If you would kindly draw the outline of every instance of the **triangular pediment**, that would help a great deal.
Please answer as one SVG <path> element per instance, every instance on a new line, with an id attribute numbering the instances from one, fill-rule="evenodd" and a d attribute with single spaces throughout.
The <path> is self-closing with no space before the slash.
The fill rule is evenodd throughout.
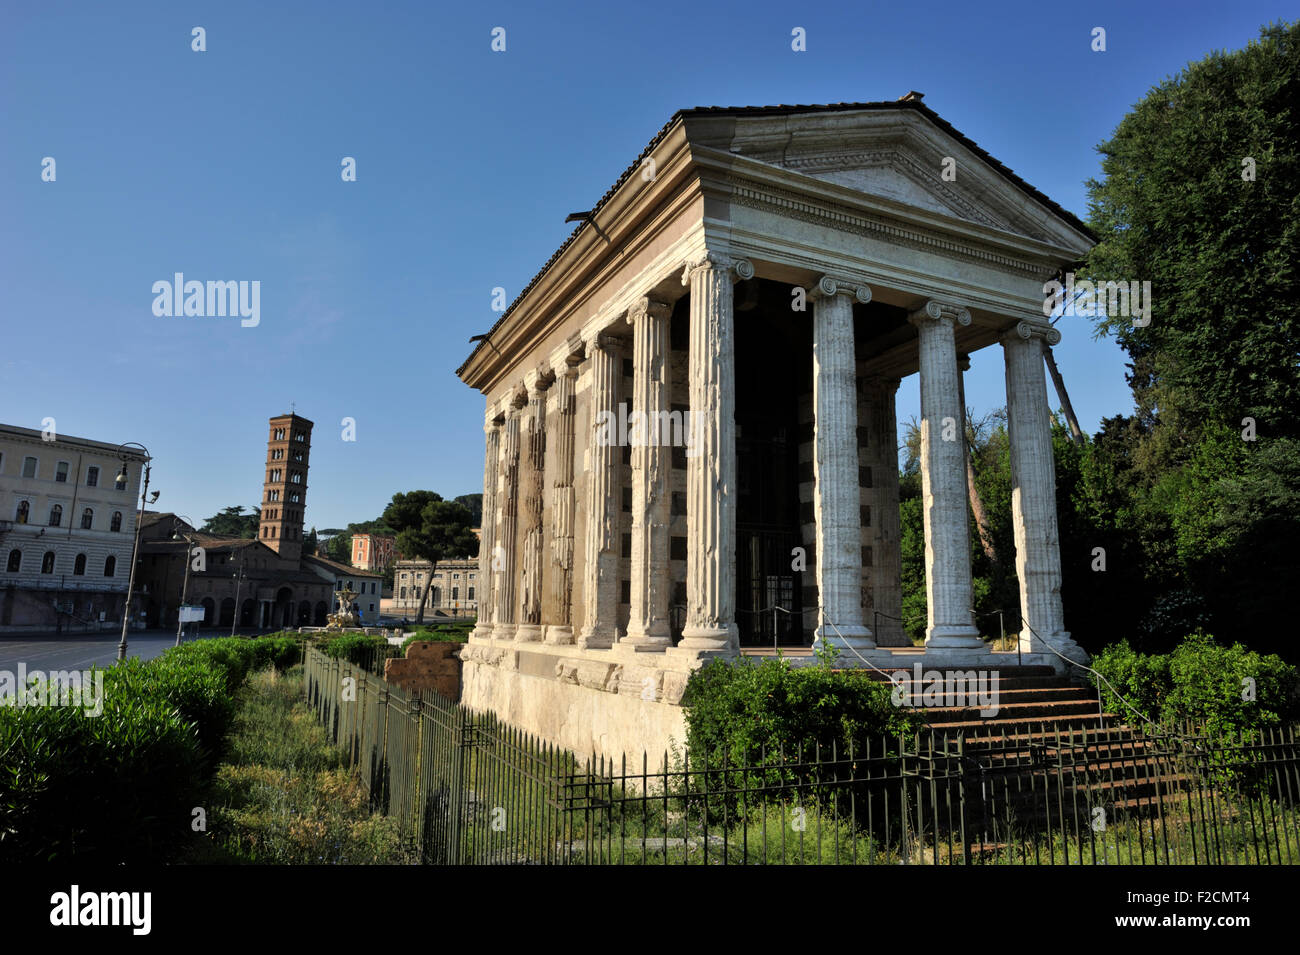
<path id="1" fill-rule="evenodd" d="M 915 109 L 863 109 L 842 111 L 718 117 L 700 125 L 692 141 L 721 148 L 731 153 L 907 206 L 1048 243 L 1078 246 L 1080 231 L 1030 187 L 1010 176 L 972 143 L 928 118 L 933 114 Z"/>

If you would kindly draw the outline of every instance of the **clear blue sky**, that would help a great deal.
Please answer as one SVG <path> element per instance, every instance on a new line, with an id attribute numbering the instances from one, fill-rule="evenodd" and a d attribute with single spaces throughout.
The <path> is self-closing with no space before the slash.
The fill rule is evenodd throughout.
<path id="1" fill-rule="evenodd" d="M 152 451 L 159 506 L 201 520 L 225 506 L 259 500 L 267 418 L 291 406 L 316 423 L 306 522 L 323 528 L 376 517 L 394 492 L 427 487 L 449 496 L 482 490 L 482 397 L 453 376 L 474 335 L 491 327 L 490 289 L 502 285 L 512 299 L 568 234 L 567 212 L 589 208 L 677 108 L 893 99 L 915 88 L 946 119 L 1063 206 L 1086 218 L 1085 179 L 1099 173 L 1095 148 L 1149 87 L 1211 50 L 1241 48 L 1268 21 L 1294 14 L 1294 3 L 1026 4 L 818 2 L 541 4 L 11 3 L 0 22 L 0 422 L 36 428 L 49 416 L 64 433 L 101 440 L 143 442 Z M 1063 319 L 1058 359 L 1085 429 L 1131 408 L 1121 354 L 1112 342 L 1093 342 L 1087 319 Z M 194 279 L 260 280 L 261 324 L 247 329 L 233 319 L 155 317 L 152 284 L 179 271 Z M 1000 354 L 977 352 L 967 383 L 968 402 L 982 412 L 1005 404 Z M 915 376 L 900 391 L 900 422 L 918 410 Z M 343 156 L 356 157 L 358 182 L 340 181 Z M 1107 29 L 1107 52 L 1089 49 L 1094 26 Z M 490 51 L 491 30 L 506 28 L 507 52 Z M 357 442 L 340 440 L 344 416 L 357 419 Z M 807 30 L 807 53 L 789 49 L 795 26 Z M 206 28 L 207 52 L 191 51 L 193 26 Z M 45 156 L 56 158 L 57 182 L 40 181 Z"/>

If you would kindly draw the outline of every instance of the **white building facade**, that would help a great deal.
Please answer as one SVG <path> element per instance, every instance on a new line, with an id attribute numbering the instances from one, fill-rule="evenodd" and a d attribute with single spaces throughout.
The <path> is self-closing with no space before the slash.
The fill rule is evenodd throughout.
<path id="1" fill-rule="evenodd" d="M 0 429 L 0 632 L 90 631 L 119 628 L 128 584 L 139 502 L 144 456 L 138 449 L 2 424 Z M 115 480 L 125 465 L 127 481 Z"/>

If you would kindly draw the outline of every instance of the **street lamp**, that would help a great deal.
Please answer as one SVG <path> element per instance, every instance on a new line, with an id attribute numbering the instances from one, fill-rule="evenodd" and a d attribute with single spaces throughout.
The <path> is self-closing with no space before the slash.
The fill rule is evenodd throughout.
<path id="1" fill-rule="evenodd" d="M 244 574 L 244 569 L 245 555 L 241 552 L 240 565 L 237 573 L 231 575 L 237 577 L 237 588 L 236 592 L 234 612 L 232 616 L 232 622 L 230 636 L 234 638 L 236 626 L 239 618 L 240 605 L 239 602 L 242 586 L 242 581 Z"/>
<path id="2" fill-rule="evenodd" d="M 178 625 L 175 646 L 179 647 L 182 643 L 183 623 L 181 619 L 187 602 L 188 584 L 195 541 L 187 534 L 182 534 L 179 529 L 181 522 L 192 528 L 192 522 L 183 515 L 175 515 L 174 530 L 172 537 L 174 541 L 185 540 L 187 544 L 185 555 L 185 567 L 180 607 L 178 611 Z"/>
<path id="3" fill-rule="evenodd" d="M 123 463 L 115 482 L 125 485 L 129 484 L 128 465 L 132 455 L 126 449 L 133 444 L 144 452 L 144 473 L 139 511 L 137 518 L 127 593 L 123 613 L 121 637 L 118 649 L 118 662 L 126 661 L 127 637 L 137 564 L 142 520 L 146 503 L 155 503 L 161 493 L 155 490 L 151 498 L 147 498 L 150 475 L 151 457 L 146 447 L 136 442 L 128 442 L 119 446 L 119 457 Z"/>

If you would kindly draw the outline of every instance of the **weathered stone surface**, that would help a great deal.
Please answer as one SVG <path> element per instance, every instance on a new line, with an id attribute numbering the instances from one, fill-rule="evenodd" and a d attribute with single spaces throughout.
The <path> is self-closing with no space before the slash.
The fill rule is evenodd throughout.
<path id="1" fill-rule="evenodd" d="M 670 501 L 668 484 L 670 450 L 662 426 L 668 412 L 668 323 L 672 306 L 645 298 L 628 315 L 633 328 L 634 385 L 631 410 L 641 413 L 641 430 L 632 432 L 632 537 L 629 624 L 621 643 L 645 650 L 661 650 L 670 645 L 669 602 L 670 593 L 669 554 Z"/>
<path id="2" fill-rule="evenodd" d="M 548 604 L 550 615 L 546 627 L 545 642 L 556 644 L 570 644 L 574 641 L 571 614 L 574 544 L 574 468 L 576 415 L 575 388 L 578 372 L 575 364 L 567 363 L 557 377 L 555 386 L 557 415 L 554 430 L 556 445 L 554 452 L 555 472 L 552 494 L 551 562 L 548 574 L 550 597 Z"/>
<path id="3" fill-rule="evenodd" d="M 815 416 L 814 449 L 814 512 L 817 519 L 816 542 L 816 576 L 820 602 L 819 622 L 814 646 L 819 647 L 829 640 L 844 653 L 846 648 L 870 649 L 875 646 L 870 629 L 864 625 L 862 615 L 862 572 L 857 440 L 857 399 L 852 300 L 870 301 L 870 293 L 862 286 L 845 286 L 824 275 L 814 290 L 813 385 Z"/>
<path id="4" fill-rule="evenodd" d="M 872 476 L 871 486 L 863 491 L 864 504 L 870 505 L 872 522 L 867 535 L 873 561 L 867 571 L 871 584 L 873 614 L 869 619 L 875 641 L 878 647 L 911 646 L 902 626 L 901 557 L 897 429 L 895 405 L 899 379 L 876 378 L 863 379 L 860 407 L 865 409 L 862 421 L 868 436 L 864 457 Z"/>
<path id="5" fill-rule="evenodd" d="M 1043 343 L 1047 335 L 1059 341 L 1059 331 L 1022 322 L 1003 338 L 1008 404 L 1008 427 L 1011 459 L 1013 528 L 1016 551 L 1016 570 L 1020 585 L 1022 624 L 1021 648 L 1041 652 L 1045 641 L 1068 659 L 1083 661 L 1087 656 L 1064 629 L 1053 453 L 1044 368 Z"/>
<path id="6" fill-rule="evenodd" d="M 543 499 L 545 488 L 544 464 L 546 431 L 545 426 L 546 411 L 545 392 L 548 381 L 542 380 L 530 390 L 526 412 L 522 418 L 521 507 L 523 522 L 523 540 L 522 571 L 520 575 L 520 602 L 515 639 L 519 642 L 539 642 L 542 638 L 541 615 L 543 564 Z"/>
<path id="7" fill-rule="evenodd" d="M 492 599 L 494 618 L 493 640 L 513 639 L 515 627 L 515 597 L 517 558 L 516 537 L 520 420 L 520 409 L 515 405 L 506 414 L 501 450 L 502 487 L 498 521 L 499 532 L 494 542 L 494 559 L 500 566 L 500 570 L 492 576 L 495 589 Z"/>
<path id="8" fill-rule="evenodd" d="M 615 618 L 618 582 L 617 564 L 618 552 L 617 532 L 619 515 L 617 494 L 618 448 L 601 428 L 600 412 L 616 413 L 619 346 L 614 338 L 601 334 L 587 343 L 587 353 L 591 366 L 590 402 L 593 410 L 588 445 L 591 464 L 587 477 L 588 484 L 584 576 L 584 625 L 577 641 L 579 646 L 596 648 L 612 646 L 616 637 Z"/>
<path id="9" fill-rule="evenodd" d="M 497 491 L 501 428 L 499 422 L 492 420 L 485 425 L 485 463 L 480 540 L 477 596 L 478 600 L 478 617 L 474 633 L 477 638 L 489 638 L 492 633 L 494 616 L 493 599 L 495 586 L 493 572 L 493 554 L 499 517 L 497 510 Z"/>
<path id="10" fill-rule="evenodd" d="M 690 285 L 690 406 L 696 446 L 689 449 L 687 467 L 688 545 L 686 622 L 677 652 L 681 653 L 730 654 L 738 651 L 738 632 L 734 618 L 736 471 L 734 392 L 734 333 L 732 259 L 714 252 L 688 264 L 682 281 Z M 753 267 L 746 263 L 740 267 L 752 275 Z"/>
<path id="11" fill-rule="evenodd" d="M 965 413 L 959 408 L 958 373 L 953 324 L 969 325 L 971 319 L 967 310 L 933 301 L 910 317 L 919 334 L 921 393 L 921 462 L 926 558 L 926 582 L 928 611 L 927 646 L 983 647 L 970 613 L 973 604 L 964 456 L 960 427 Z"/>
<path id="12" fill-rule="evenodd" d="M 458 700 L 460 696 L 460 679 L 462 663 L 458 655 L 462 645 L 449 642 L 418 641 L 410 644 L 405 657 L 390 659 L 385 662 L 384 680 L 407 691 L 433 690 L 449 700 Z"/>

